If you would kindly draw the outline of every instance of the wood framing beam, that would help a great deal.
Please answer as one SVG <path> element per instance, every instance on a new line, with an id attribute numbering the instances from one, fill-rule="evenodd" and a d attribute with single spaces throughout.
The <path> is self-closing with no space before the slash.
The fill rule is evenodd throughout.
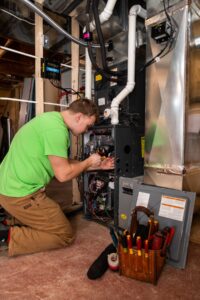
<path id="1" fill-rule="evenodd" d="M 12 42 L 11 38 L 10 40 L 9 38 L 4 45 L 4 47 L 8 47 Z M 0 49 L 0 58 L 4 57 L 3 56 L 6 52 L 6 50 L 2 49 Z"/>
<path id="2" fill-rule="evenodd" d="M 71 45 L 71 63 L 73 67 L 72 71 L 71 80 L 71 86 L 73 90 L 77 91 L 79 87 L 79 45 L 76 45 L 78 44 L 72 42 Z M 78 188 L 78 184 L 76 179 L 75 178 L 72 182 L 72 204 L 80 204 L 81 200 L 80 197 L 80 193 Z M 81 139 L 73 136 L 72 137 L 71 145 L 72 157 L 76 159 L 78 145 L 80 140 Z M 72 34 L 75 37 L 79 37 L 79 26 L 78 22 L 75 18 L 71 18 L 71 22 Z M 77 95 L 72 95 L 72 101 L 73 101 L 77 99 Z"/>
<path id="3" fill-rule="evenodd" d="M 36 105 L 36 115 L 40 114 L 44 112 L 44 87 L 43 78 L 41 78 L 41 58 L 43 58 L 43 20 L 39 15 L 35 14 L 35 56 L 37 57 L 35 60 L 35 92 L 37 104 Z M 35 3 L 43 4 L 44 0 L 36 0 Z"/>

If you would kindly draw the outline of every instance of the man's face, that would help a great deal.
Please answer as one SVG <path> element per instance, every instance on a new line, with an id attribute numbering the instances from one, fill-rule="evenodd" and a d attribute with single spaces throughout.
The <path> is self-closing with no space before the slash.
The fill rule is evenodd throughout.
<path id="1" fill-rule="evenodd" d="M 96 120 L 96 117 L 94 116 L 87 116 L 81 113 L 80 113 L 76 115 L 75 120 L 74 128 L 72 130 L 73 134 L 76 135 L 76 136 L 81 134 L 87 132 L 89 128 L 93 126 Z"/>

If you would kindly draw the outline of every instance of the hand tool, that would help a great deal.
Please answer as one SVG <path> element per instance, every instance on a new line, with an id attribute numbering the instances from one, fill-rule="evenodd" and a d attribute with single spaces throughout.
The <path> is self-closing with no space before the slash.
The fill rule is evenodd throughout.
<path id="1" fill-rule="evenodd" d="M 174 227 L 168 228 L 170 227 L 166 227 L 164 230 L 166 233 L 165 241 L 163 247 L 161 251 L 161 256 L 165 256 L 166 255 L 167 247 L 168 249 L 170 245 L 172 240 L 175 233 L 175 229 Z"/>
<path id="2" fill-rule="evenodd" d="M 151 217 L 148 221 L 148 240 L 152 239 L 151 238 L 151 236 L 153 232 L 153 221 Z"/>
<path id="3" fill-rule="evenodd" d="M 154 250 L 160 250 L 162 248 L 164 239 L 165 238 L 163 234 L 159 231 L 155 233 L 153 237 L 151 249 Z"/>
<path id="4" fill-rule="evenodd" d="M 137 248 L 137 252 L 138 256 L 141 256 L 142 254 L 141 250 L 142 248 L 142 241 L 140 236 L 137 236 L 136 243 Z"/>
<path id="5" fill-rule="evenodd" d="M 127 246 L 127 242 L 126 235 L 125 237 L 121 229 L 118 228 L 117 233 L 119 242 L 120 242 L 123 248 L 124 253 L 127 253 L 128 251 Z"/>
<path id="6" fill-rule="evenodd" d="M 145 257 L 146 258 L 148 258 L 149 254 L 148 252 L 149 248 L 149 241 L 147 240 L 145 240 L 144 243 Z"/>
<path id="7" fill-rule="evenodd" d="M 132 238 L 130 234 L 127 234 L 126 239 L 127 237 L 127 241 L 128 249 L 130 254 L 133 254 L 132 242 Z"/>
<path id="8" fill-rule="evenodd" d="M 116 236 L 113 228 L 111 226 L 110 229 L 110 233 L 113 243 L 117 250 L 118 244 L 118 240 Z"/>
<path id="9" fill-rule="evenodd" d="M 154 220 L 154 233 L 158 231 L 159 229 L 159 224 L 158 220 Z"/>

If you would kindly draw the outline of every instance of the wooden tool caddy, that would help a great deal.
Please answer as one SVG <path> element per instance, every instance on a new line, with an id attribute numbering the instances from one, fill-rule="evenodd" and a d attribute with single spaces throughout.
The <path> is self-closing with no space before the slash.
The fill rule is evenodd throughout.
<path id="1" fill-rule="evenodd" d="M 165 256 L 161 255 L 161 250 L 150 250 L 146 251 L 142 248 L 139 252 L 136 247 L 132 247 L 131 252 L 129 248 L 125 253 L 122 243 L 119 243 L 118 249 L 119 259 L 119 270 L 120 274 L 134 279 L 156 284 L 165 263 Z M 138 206 L 133 210 L 132 214 L 132 218 L 130 230 L 130 235 L 133 236 L 136 231 L 139 224 L 137 220 L 137 212 L 142 212 L 146 214 L 149 218 L 154 219 L 153 214 L 150 210 L 144 207 Z M 149 240 L 149 235 L 148 238 Z"/>

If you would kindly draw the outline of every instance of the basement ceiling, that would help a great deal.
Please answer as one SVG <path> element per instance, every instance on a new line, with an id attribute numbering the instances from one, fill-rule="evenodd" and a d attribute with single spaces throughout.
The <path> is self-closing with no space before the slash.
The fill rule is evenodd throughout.
<path id="1" fill-rule="evenodd" d="M 35 54 L 35 24 L 34 16 L 36 15 L 19 0 L 0 0 L 0 46 L 6 47 L 33 55 Z M 25 56 L 0 48 L 0 88 L 9 89 L 14 85 L 22 81 L 24 77 L 32 77 L 35 71 L 34 66 L 35 62 L 33 58 Z M 69 40 L 59 33 L 49 25 L 44 22 L 43 30 L 46 44 L 44 46 L 44 56 L 61 62 L 66 63 L 71 59 L 71 53 Z M 54 21 L 67 31 L 70 31 L 71 21 L 70 17 L 65 17 L 49 10 L 44 8 L 44 12 L 48 14 Z"/>
<path id="2" fill-rule="evenodd" d="M 0 46 L 3 46 L 34 55 L 35 51 L 35 37 L 34 14 L 21 0 L 0 0 Z M 31 77 L 34 73 L 34 59 L 4 50 L 0 48 L 0 88 L 9 88 L 23 80 L 24 77 Z M 87 1 L 85 0 L 44 0 L 43 11 L 66 31 L 70 33 L 71 31 L 71 16 L 76 16 L 81 28 L 80 32 L 82 32 L 82 27 L 85 26 L 85 9 Z M 71 45 L 70 40 L 58 32 L 44 21 L 43 25 L 44 34 L 46 43 L 44 45 L 44 56 L 58 61 L 64 63 L 69 63 L 71 59 Z M 144 2 L 143 1 L 127 0 L 118 0 L 113 14 L 109 21 L 102 26 L 105 40 L 107 40 L 111 37 L 124 32 L 127 28 L 127 19 L 128 7 L 131 5 Z M 99 0 L 99 11 L 102 12 L 108 0 Z M 81 55 L 85 52 L 82 46 L 80 50 Z"/>

